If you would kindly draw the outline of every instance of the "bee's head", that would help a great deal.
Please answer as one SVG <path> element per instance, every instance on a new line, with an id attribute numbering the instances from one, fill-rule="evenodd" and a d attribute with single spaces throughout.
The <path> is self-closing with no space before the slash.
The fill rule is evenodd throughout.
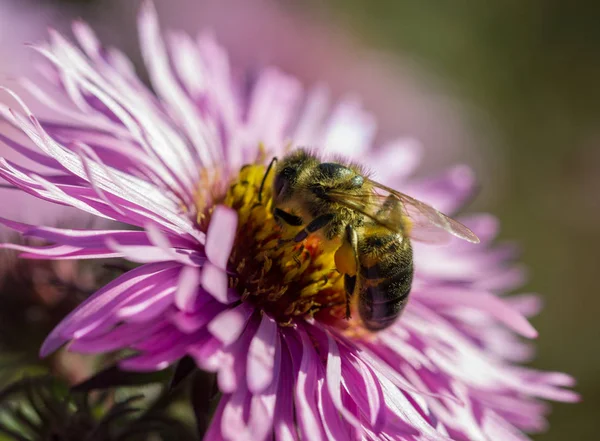
<path id="1" fill-rule="evenodd" d="M 273 197 L 277 205 L 293 197 L 298 187 L 299 179 L 303 171 L 311 167 L 316 160 L 315 156 L 305 150 L 299 149 L 288 155 L 277 165 L 273 182 Z"/>
<path id="2" fill-rule="evenodd" d="M 277 165 L 273 185 L 273 196 L 275 205 L 286 204 L 296 197 L 301 195 L 303 199 L 312 198 L 313 201 L 329 201 L 328 192 L 333 190 L 338 191 L 355 191 L 361 188 L 364 182 L 364 178 L 354 167 L 335 162 L 321 162 L 317 156 L 303 149 L 299 149 L 288 155 Z"/>

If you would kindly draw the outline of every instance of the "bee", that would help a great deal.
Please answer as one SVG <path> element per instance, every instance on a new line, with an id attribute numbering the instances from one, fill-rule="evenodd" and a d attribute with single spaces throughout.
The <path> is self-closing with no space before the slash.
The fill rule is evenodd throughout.
<path id="1" fill-rule="evenodd" d="M 426 204 L 368 178 L 359 165 L 341 160 L 337 162 L 322 162 L 317 155 L 303 149 L 298 149 L 288 154 L 280 162 L 274 157 L 267 169 L 259 193 L 260 200 L 266 178 L 275 163 L 276 167 L 272 186 L 273 198 L 272 214 L 280 223 L 302 228 L 292 240 L 301 242 L 314 233 L 324 240 L 340 244 L 333 255 L 337 270 L 344 275 L 344 286 L 346 294 L 346 317 L 350 318 L 350 299 L 357 299 L 358 311 L 361 319 L 367 329 L 377 331 L 388 327 L 400 316 L 407 303 L 412 284 L 414 269 L 411 239 L 434 242 L 450 234 L 473 243 L 479 243 L 477 236 L 465 226 Z"/>

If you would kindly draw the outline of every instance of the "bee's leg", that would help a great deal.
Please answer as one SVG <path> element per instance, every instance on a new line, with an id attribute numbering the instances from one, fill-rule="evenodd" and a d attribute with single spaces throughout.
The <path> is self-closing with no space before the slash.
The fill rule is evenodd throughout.
<path id="1" fill-rule="evenodd" d="M 346 302 L 345 300 L 346 308 L 346 319 L 349 319 L 351 317 L 351 313 L 350 302 L 356 288 L 357 275 L 351 276 L 344 274 L 344 285 L 346 293 Z"/>
<path id="2" fill-rule="evenodd" d="M 358 286 L 357 281 L 359 265 L 358 252 L 358 236 L 356 230 L 347 224 L 343 242 L 336 252 L 334 257 L 337 269 L 344 274 L 344 283 L 346 294 L 346 319 L 350 318 L 350 299 L 355 296 Z"/>
<path id="3" fill-rule="evenodd" d="M 300 242 L 307 238 L 309 234 L 313 233 L 325 227 L 335 218 L 335 214 L 331 213 L 327 213 L 329 214 L 324 214 L 315 218 L 301 231 L 295 236 L 294 241 Z"/>
<path id="4" fill-rule="evenodd" d="M 303 222 L 302 218 L 282 210 L 278 208 L 274 208 L 273 214 L 276 218 L 282 221 L 291 226 L 302 226 Z"/>

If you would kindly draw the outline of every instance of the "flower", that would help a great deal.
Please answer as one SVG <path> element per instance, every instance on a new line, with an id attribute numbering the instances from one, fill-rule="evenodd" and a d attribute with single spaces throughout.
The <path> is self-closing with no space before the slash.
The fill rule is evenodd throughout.
<path id="1" fill-rule="evenodd" d="M 98 353 L 126 349 L 136 353 L 120 361 L 121 368 L 137 371 L 160 370 L 189 355 L 204 370 L 216 372 L 222 396 L 205 439 L 329 439 L 442 440 L 527 439 L 520 431 L 543 430 L 545 406 L 539 399 L 574 401 L 578 396 L 562 387 L 574 384 L 568 375 L 535 371 L 515 364 L 530 357 L 530 350 L 515 334 L 532 338 L 537 334 L 524 317 L 535 313 L 539 305 L 536 296 L 499 296 L 521 284 L 524 274 L 510 263 L 515 254 L 514 247 L 492 245 L 498 223 L 483 213 L 463 220 L 482 240 L 478 247 L 455 240 L 443 248 L 414 244 L 416 273 L 410 303 L 401 319 L 380 334 L 367 332 L 356 318 L 345 320 L 342 280 L 335 270 L 332 249 L 312 237 L 299 244 L 285 240 L 271 213 L 270 174 L 260 201 L 258 195 L 267 162 L 300 144 L 326 148 L 324 155 L 343 154 L 370 166 L 376 179 L 453 214 L 472 192 L 473 175 L 461 165 L 438 177 L 418 182 L 406 180 L 419 161 L 419 150 L 411 140 L 401 139 L 371 150 L 375 121 L 352 100 L 340 103 L 329 116 L 321 89 L 304 96 L 298 82 L 271 67 L 250 77 L 231 69 L 226 55 L 209 34 L 195 39 L 175 33 L 162 40 L 153 6 L 146 3 L 139 18 L 142 49 L 156 96 L 137 78 L 130 63 L 118 50 L 102 48 L 87 25 L 77 21 L 73 29 L 81 49 L 53 31 L 49 44 L 34 47 L 55 66 L 50 78 L 71 102 L 70 108 L 54 101 L 39 87 L 34 91 L 57 112 L 71 117 L 69 124 L 36 119 L 16 94 L 21 111 L 5 107 L 1 113 L 28 136 L 38 149 L 7 139 L 13 149 L 51 170 L 40 174 L 6 160 L 0 160 L 0 176 L 33 195 L 137 227 L 132 230 L 69 230 L 30 225 L 4 219 L 2 223 L 25 234 L 55 243 L 47 248 L 5 244 L 31 258 L 64 259 L 119 257 L 141 264 L 105 286 L 74 310 L 48 337 L 40 352 L 45 356 L 68 342 L 71 352 Z"/>

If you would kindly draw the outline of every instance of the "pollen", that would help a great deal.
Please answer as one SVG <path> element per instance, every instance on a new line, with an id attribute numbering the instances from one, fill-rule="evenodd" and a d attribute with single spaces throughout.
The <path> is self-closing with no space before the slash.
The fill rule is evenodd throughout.
<path id="1" fill-rule="evenodd" d="M 272 199 L 271 188 L 273 172 L 268 176 L 259 202 L 259 189 L 265 173 L 265 166 L 245 165 L 227 191 L 223 203 L 238 212 L 238 228 L 235 242 L 229 263 L 233 273 L 229 279 L 230 286 L 239 292 L 243 301 L 248 302 L 272 316 L 283 326 L 293 325 L 295 319 L 312 317 L 327 323 L 337 322 L 345 318 L 346 300 L 342 276 L 335 267 L 334 255 L 337 247 L 312 236 L 301 242 L 292 240 L 301 228 L 279 225 L 272 214 Z"/>

